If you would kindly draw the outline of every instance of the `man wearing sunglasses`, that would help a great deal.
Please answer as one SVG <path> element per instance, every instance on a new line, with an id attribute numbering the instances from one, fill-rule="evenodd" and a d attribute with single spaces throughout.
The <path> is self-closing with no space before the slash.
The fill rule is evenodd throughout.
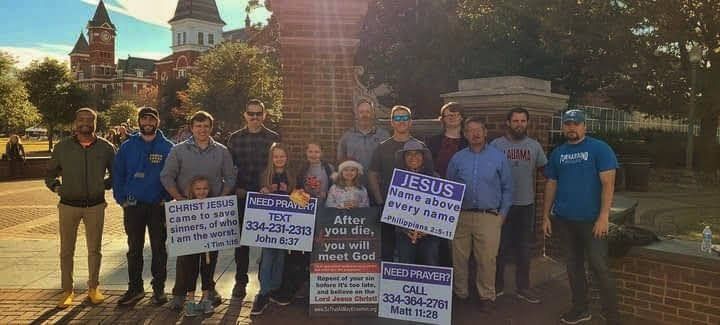
<path id="1" fill-rule="evenodd" d="M 412 124 L 410 108 L 400 105 L 395 105 L 391 111 L 391 119 L 390 123 L 393 130 L 392 137 L 382 142 L 375 150 L 372 157 L 369 168 L 369 190 L 375 203 L 380 206 L 384 205 L 394 168 L 399 167 L 396 163 L 395 155 L 397 151 L 402 150 L 406 142 L 413 140 L 422 143 L 422 142 L 410 135 L 410 128 Z M 382 234 L 381 238 L 382 256 L 383 261 L 393 261 L 395 237 L 394 226 L 386 223 L 382 223 Z M 433 166 L 428 166 L 430 170 L 433 170 Z"/>
<path id="2" fill-rule="evenodd" d="M 275 142 L 280 142 L 280 136 L 275 132 L 265 127 L 263 123 L 266 117 L 266 110 L 261 100 L 253 99 L 246 104 L 246 110 L 243 115 L 246 123 L 245 127 L 232 133 L 229 138 L 227 146 L 232 155 L 234 164 L 237 170 L 236 193 L 238 197 L 240 219 L 244 217 L 244 200 L 248 191 L 259 191 L 259 176 L 266 167 L 269 147 Z M 232 296 L 241 299 L 245 297 L 248 280 L 249 252 L 249 247 L 242 246 L 235 249 L 235 260 L 236 264 L 235 285 L 232 292 Z M 240 226 L 244 222 L 240 220 Z"/>

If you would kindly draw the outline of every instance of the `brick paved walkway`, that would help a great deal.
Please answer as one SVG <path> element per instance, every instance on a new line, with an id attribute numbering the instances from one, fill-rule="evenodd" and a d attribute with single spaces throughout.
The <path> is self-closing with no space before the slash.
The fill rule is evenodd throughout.
<path id="1" fill-rule="evenodd" d="M 103 242 L 103 262 L 101 270 L 101 287 L 108 298 L 105 303 L 95 306 L 85 301 L 84 282 L 87 277 L 87 269 L 84 236 L 80 235 L 76 252 L 75 275 L 76 297 L 74 306 L 64 310 L 54 308 L 60 295 L 57 226 L 57 197 L 46 189 L 41 181 L 27 181 L 0 183 L 0 324 L 42 324 L 46 323 L 95 324 L 99 323 L 160 324 L 313 324 L 346 325 L 409 324 L 405 322 L 377 318 L 355 319 L 310 319 L 307 315 L 307 306 L 300 303 L 285 307 L 272 306 L 260 317 L 249 318 L 252 296 L 257 290 L 255 252 L 251 259 L 251 282 L 248 287 L 249 296 L 243 301 L 225 301 L 212 315 L 200 317 L 186 317 L 167 308 L 150 304 L 148 296 L 133 307 L 118 307 L 116 302 L 126 288 L 127 279 L 125 259 L 126 245 L 122 225 L 121 211 L 108 194 L 108 204 Z M 540 305 L 523 304 L 507 296 L 499 298 L 497 311 L 489 315 L 477 312 L 476 301 L 453 305 L 453 324 L 557 324 L 559 315 L 568 307 L 570 300 L 566 279 L 556 279 L 536 288 L 545 301 Z M 234 282 L 234 263 L 231 250 L 221 252 L 216 273 L 218 292 L 228 298 Z M 168 278 L 166 289 L 173 286 L 175 261 L 172 257 L 168 262 Z M 145 285 L 149 286 L 149 248 L 146 247 Z M 597 319 L 589 324 L 603 324 Z M 639 324 L 633 321 L 626 324 Z"/>

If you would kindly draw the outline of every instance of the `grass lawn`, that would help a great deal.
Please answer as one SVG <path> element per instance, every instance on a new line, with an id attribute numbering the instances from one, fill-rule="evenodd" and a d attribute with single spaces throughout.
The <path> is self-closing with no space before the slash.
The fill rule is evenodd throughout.
<path id="1" fill-rule="evenodd" d="M 23 140 L 22 143 L 26 152 L 27 156 L 45 156 L 49 155 L 48 146 L 48 141 L 46 140 L 41 141 L 33 140 Z M 0 140 L 0 147 L 4 155 L 5 152 L 5 147 L 7 143 L 9 138 L 3 136 Z"/>

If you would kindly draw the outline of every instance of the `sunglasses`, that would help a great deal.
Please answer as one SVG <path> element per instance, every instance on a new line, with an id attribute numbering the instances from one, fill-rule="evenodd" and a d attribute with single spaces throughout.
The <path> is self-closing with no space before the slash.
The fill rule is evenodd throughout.
<path id="1" fill-rule="evenodd" d="M 411 120 L 409 115 L 397 115 L 392 117 L 392 120 L 396 122 L 403 122 Z"/>
<path id="2" fill-rule="evenodd" d="M 253 116 L 258 117 L 262 116 L 264 112 L 260 111 L 261 112 L 256 112 L 246 111 L 246 114 L 249 116 Z"/>

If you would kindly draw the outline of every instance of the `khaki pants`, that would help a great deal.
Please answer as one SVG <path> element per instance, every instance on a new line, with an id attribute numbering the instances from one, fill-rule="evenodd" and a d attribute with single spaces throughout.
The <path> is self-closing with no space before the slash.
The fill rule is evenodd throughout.
<path id="1" fill-rule="evenodd" d="M 471 251 L 477 264 L 476 284 L 480 299 L 495 300 L 495 284 L 496 262 L 501 234 L 502 220 L 498 215 L 479 212 L 462 211 L 460 215 L 456 229 L 456 233 L 452 242 L 452 253 L 454 273 L 454 292 L 463 299 L 469 296 L 468 285 L 469 271 L 468 266 Z"/>
<path id="2" fill-rule="evenodd" d="M 100 204 L 86 208 L 69 206 L 61 203 L 58 205 L 59 215 L 60 253 L 61 275 L 61 286 L 64 291 L 71 291 L 73 288 L 73 279 L 74 257 L 78 227 L 81 220 L 83 221 L 85 227 L 87 250 L 88 248 L 88 268 L 89 276 L 88 283 L 88 288 L 94 288 L 98 286 L 99 282 L 99 272 L 102 258 L 101 251 L 102 234 L 104 223 L 104 214 L 107 203 Z"/>

